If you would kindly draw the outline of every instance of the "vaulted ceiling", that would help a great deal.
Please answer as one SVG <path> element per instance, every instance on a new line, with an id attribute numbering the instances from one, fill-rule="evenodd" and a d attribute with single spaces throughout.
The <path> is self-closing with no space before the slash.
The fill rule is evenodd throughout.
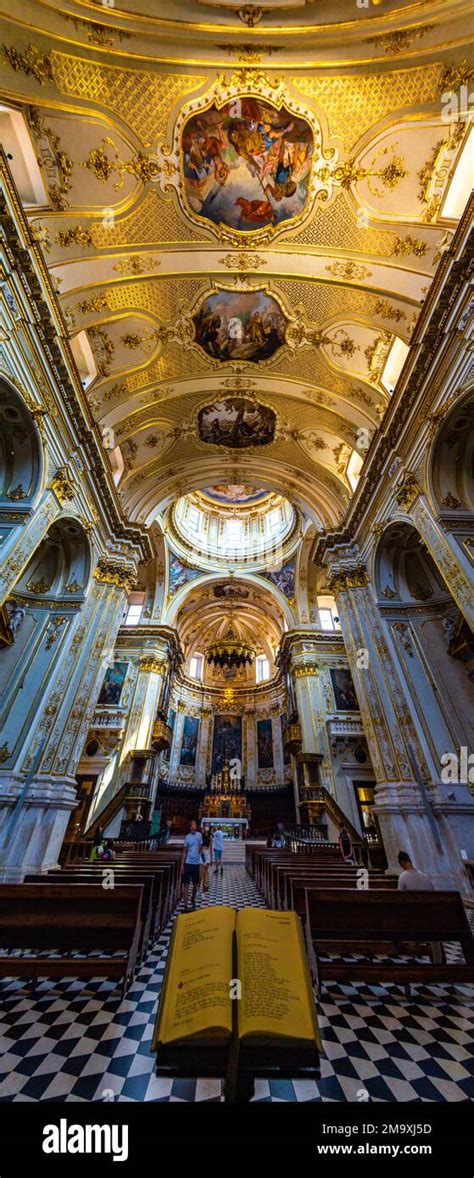
<path id="1" fill-rule="evenodd" d="M 339 523 L 349 502 L 356 470 L 380 424 L 439 258 L 449 244 L 461 211 L 469 120 L 462 96 L 470 73 L 465 63 L 469 5 L 460 0 L 428 0 L 404 5 L 395 0 L 319 3 L 202 4 L 200 0 L 123 0 L 128 5 L 29 0 L 2 15 L 0 34 L 5 62 L 0 123 L 13 175 L 55 285 L 90 407 L 110 457 L 124 514 L 147 525 L 173 499 L 198 487 L 243 482 L 283 493 L 322 529 Z M 234 431 L 225 433 L 201 411 L 215 406 Z"/>

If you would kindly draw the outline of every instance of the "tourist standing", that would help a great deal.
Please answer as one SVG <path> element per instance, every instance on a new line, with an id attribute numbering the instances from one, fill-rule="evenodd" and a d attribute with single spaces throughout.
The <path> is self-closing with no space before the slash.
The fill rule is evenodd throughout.
<path id="1" fill-rule="evenodd" d="M 221 828 L 219 825 L 213 835 L 213 855 L 216 866 L 215 867 L 214 874 L 218 874 L 219 869 L 221 876 L 223 873 L 222 859 L 224 842 L 224 836 Z"/>
<path id="2" fill-rule="evenodd" d="M 194 910 L 196 906 L 195 900 L 200 876 L 200 867 L 201 863 L 200 856 L 202 837 L 197 828 L 197 823 L 193 820 L 190 825 L 189 833 L 185 836 L 181 865 L 183 888 L 184 912 L 188 912 L 188 901 L 189 885 L 192 884 L 191 910 Z"/>
<path id="3" fill-rule="evenodd" d="M 200 876 L 200 885 L 203 892 L 209 892 L 209 868 L 212 860 L 211 856 L 212 848 L 210 827 L 205 826 L 202 831 L 201 859 Z"/>

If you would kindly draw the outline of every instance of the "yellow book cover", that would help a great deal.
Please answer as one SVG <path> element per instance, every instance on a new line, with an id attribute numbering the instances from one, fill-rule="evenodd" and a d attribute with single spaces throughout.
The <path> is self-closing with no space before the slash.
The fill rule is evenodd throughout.
<path id="1" fill-rule="evenodd" d="M 176 918 L 152 1045 L 154 1051 L 160 1044 L 183 1043 L 191 1039 L 208 1040 L 212 1042 L 230 1040 L 236 1024 L 239 1039 L 257 1043 L 268 1042 L 277 1039 L 289 1043 L 314 1044 L 320 1051 L 321 1045 L 308 966 L 300 921 L 295 912 L 277 912 L 252 908 L 236 911 L 226 906 L 214 906 Z M 233 1020 L 233 1001 L 237 1002 L 237 1020 Z M 233 1000 L 230 983 L 239 997 Z"/>

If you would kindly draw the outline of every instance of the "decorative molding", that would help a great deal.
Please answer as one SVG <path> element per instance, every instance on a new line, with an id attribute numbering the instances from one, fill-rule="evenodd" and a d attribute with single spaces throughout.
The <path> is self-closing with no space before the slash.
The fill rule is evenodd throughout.
<path id="1" fill-rule="evenodd" d="M 140 657 L 140 672 L 153 673 L 164 675 L 167 669 L 167 665 L 165 661 L 161 660 L 154 656 L 145 656 Z"/>
<path id="2" fill-rule="evenodd" d="M 57 470 L 50 483 L 50 488 L 54 493 L 62 507 L 74 498 L 78 490 L 77 486 L 71 478 L 65 466 Z"/>
<path id="3" fill-rule="evenodd" d="M 329 574 L 328 581 L 330 591 L 336 595 L 349 589 L 365 587 L 369 584 L 370 579 L 365 565 L 363 563 L 339 570 Z"/>
<path id="4" fill-rule="evenodd" d="M 422 490 L 413 474 L 407 472 L 404 476 L 401 486 L 396 490 L 395 497 L 399 506 L 406 510 L 409 510 L 419 495 L 422 494 Z"/>
<path id="5" fill-rule="evenodd" d="M 127 593 L 131 592 L 136 582 L 136 574 L 129 568 L 123 564 L 109 560 L 105 557 L 101 557 L 96 568 L 93 573 L 94 578 L 100 583 L 111 584 L 122 590 L 123 588 Z"/>
<path id="6" fill-rule="evenodd" d="M 293 678 L 298 679 L 313 676 L 319 676 L 319 665 L 313 661 L 304 665 L 293 667 L 292 672 Z"/>

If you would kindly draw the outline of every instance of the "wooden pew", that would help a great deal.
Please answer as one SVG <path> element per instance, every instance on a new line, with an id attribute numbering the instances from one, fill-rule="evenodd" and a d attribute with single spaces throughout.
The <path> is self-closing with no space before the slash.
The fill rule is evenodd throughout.
<path id="1" fill-rule="evenodd" d="M 312 876 L 288 877 L 289 893 L 288 908 L 294 910 L 304 921 L 306 916 L 306 891 L 336 890 L 345 892 L 350 891 L 360 893 L 355 884 L 349 884 L 345 881 L 324 878 L 316 879 Z M 397 880 L 392 877 L 388 878 L 383 875 L 374 875 L 369 882 L 369 890 L 386 891 L 392 892 L 397 890 Z"/>
<path id="2" fill-rule="evenodd" d="M 138 952 L 138 962 L 142 961 L 152 946 L 162 926 L 160 922 L 162 909 L 162 877 L 160 873 L 149 874 L 126 871 L 116 872 L 114 883 L 121 886 L 131 884 L 141 885 L 143 889 L 142 899 L 140 940 Z M 71 867 L 48 875 L 29 875 L 25 877 L 25 883 L 42 883 L 47 882 L 59 887 L 63 884 L 76 884 L 81 887 L 92 884 L 102 886 L 99 882 L 100 873 L 93 864 L 88 867 L 75 869 Z"/>
<path id="3" fill-rule="evenodd" d="M 278 870 L 274 887 L 274 902 L 271 906 L 281 910 L 295 910 L 293 891 L 302 887 L 325 888 L 338 888 L 354 890 L 369 890 L 376 887 L 393 889 L 397 887 L 397 879 L 393 877 L 387 877 L 384 872 L 371 871 L 363 878 L 363 887 L 357 874 L 347 874 L 344 870 L 328 872 L 321 869 L 305 869 L 299 867 Z"/>
<path id="4" fill-rule="evenodd" d="M 141 930 L 142 886 L 124 884 L 108 892 L 98 885 L 54 884 L 53 883 L 0 885 L 0 948 L 8 952 L 0 957 L 0 977 L 53 978 L 71 977 L 84 978 L 102 977 L 122 979 L 121 994 L 125 996 L 136 966 Z M 29 956 L 11 955 L 14 950 L 27 951 Z M 56 951 L 63 952 L 61 957 L 41 956 Z M 73 955 L 76 950 L 90 955 L 80 958 Z M 120 950 L 121 956 L 105 956 L 106 952 L 116 954 Z M 91 955 L 98 949 L 102 952 L 100 956 Z"/>
<path id="5" fill-rule="evenodd" d="M 305 888 L 305 930 L 310 962 L 319 989 L 325 980 L 377 983 L 474 983 L 474 940 L 459 893 L 446 891 L 402 892 L 396 890 L 351 891 Z M 464 963 L 436 963 L 432 959 L 424 963 L 417 962 L 415 955 L 432 957 L 431 943 L 460 942 L 464 956 Z M 373 955 L 406 953 L 411 952 L 411 961 L 373 961 Z M 342 960 L 341 953 L 360 954 L 368 945 L 372 956 L 352 961 Z"/>

